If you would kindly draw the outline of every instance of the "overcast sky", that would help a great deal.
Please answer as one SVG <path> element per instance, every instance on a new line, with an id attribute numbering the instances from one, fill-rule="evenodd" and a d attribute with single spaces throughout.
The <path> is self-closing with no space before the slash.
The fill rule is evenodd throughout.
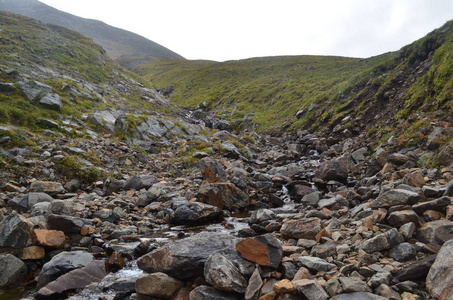
<path id="1" fill-rule="evenodd" d="M 431 31 L 453 18 L 453 0 L 277 0 L 108 0 L 39 0 L 56 8 L 82 17 L 100 20 L 110 25 L 137 33 L 174 51 L 188 59 L 204 59 L 221 61 L 263 56 L 288 55 L 335 55 L 355 57 L 368 57 L 396 50 L 424 36 Z"/>

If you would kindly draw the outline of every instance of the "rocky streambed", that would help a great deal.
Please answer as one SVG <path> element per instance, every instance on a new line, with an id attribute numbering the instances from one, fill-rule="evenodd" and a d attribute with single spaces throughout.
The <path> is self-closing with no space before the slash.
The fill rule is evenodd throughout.
<path id="1" fill-rule="evenodd" d="M 209 138 L 214 148 L 212 152 L 194 152 L 193 157 L 200 161 L 190 168 L 174 163 L 179 151 L 170 147 L 164 151 L 144 154 L 127 145 L 104 140 L 88 141 L 81 149 L 94 149 L 106 156 L 112 172 L 124 176 L 95 182 L 88 186 L 53 172 L 54 162 L 78 147 L 64 148 L 65 140 L 54 139 L 40 149 L 10 150 L 12 158 L 30 167 L 30 176 L 17 180 L 2 179 L 0 230 L 1 299 L 265 299 L 451 299 L 453 295 L 452 273 L 453 223 L 453 171 L 451 166 L 429 169 L 416 165 L 426 152 L 419 148 L 396 150 L 391 143 L 384 143 L 375 150 L 359 146 L 359 140 L 350 139 L 331 145 L 324 140 L 303 132 L 295 137 L 273 138 L 260 137 L 242 149 L 225 140 L 231 133 L 219 132 Z M 222 151 L 216 151 L 213 139 L 223 141 Z M 139 159 L 137 164 L 131 163 L 135 154 Z M 119 152 L 130 154 L 126 160 Z"/>

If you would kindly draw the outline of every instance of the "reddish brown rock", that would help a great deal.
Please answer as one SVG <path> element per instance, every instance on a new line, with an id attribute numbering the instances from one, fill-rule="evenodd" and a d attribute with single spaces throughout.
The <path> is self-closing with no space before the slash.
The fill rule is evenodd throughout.
<path id="1" fill-rule="evenodd" d="M 244 239 L 236 244 L 236 249 L 240 254 L 244 258 L 251 261 L 255 262 L 262 266 L 266 266 L 274 268 L 278 267 L 281 261 L 283 252 L 282 247 L 277 239 L 271 234 L 266 234 L 257 237 Z"/>
<path id="2" fill-rule="evenodd" d="M 31 236 L 33 242 L 37 245 L 54 248 L 63 248 L 65 244 L 66 238 L 66 237 L 63 231 L 53 230 L 38 229 L 34 229 Z"/>
<path id="3" fill-rule="evenodd" d="M 151 274 L 145 275 L 138 278 L 135 285 L 137 293 L 144 295 L 166 299 L 170 298 L 180 289 L 185 285 L 182 282 L 167 275 L 163 273 L 158 272 Z"/>
<path id="4" fill-rule="evenodd" d="M 434 200 L 418 203 L 412 206 L 412 208 L 416 213 L 420 215 L 421 214 L 425 211 L 428 210 L 443 211 L 447 206 L 451 204 L 450 196 L 449 198 L 445 196 Z"/>
<path id="5" fill-rule="evenodd" d="M 274 284 L 273 289 L 276 293 L 291 293 L 296 291 L 296 286 L 292 282 L 287 279 L 284 279 Z"/>
<path id="6" fill-rule="evenodd" d="M 439 220 L 445 217 L 445 215 L 438 211 L 430 210 L 426 210 L 423 214 L 423 216 L 424 220 L 428 222 L 432 221 Z"/>
<path id="7" fill-rule="evenodd" d="M 205 183 L 201 187 L 199 191 L 199 196 L 202 201 L 209 204 L 217 207 L 221 209 L 225 208 L 231 210 L 233 210 L 248 207 L 249 203 L 249 199 L 248 195 L 241 190 L 235 185 L 231 183 L 225 183 L 221 182 L 213 183 Z"/>
<path id="8" fill-rule="evenodd" d="M 420 223 L 419 216 L 412 210 L 403 210 L 401 211 L 395 211 L 390 214 L 388 218 L 388 223 L 393 226 L 395 227 L 399 227 L 407 223 L 413 222 L 414 224 L 418 224 Z"/>
<path id="9" fill-rule="evenodd" d="M 283 238 L 288 239 L 292 238 L 297 239 L 307 239 L 314 240 L 316 236 L 321 230 L 321 220 L 318 218 L 307 218 L 309 219 L 291 220 L 284 223 L 281 228 L 281 233 Z"/>
<path id="10" fill-rule="evenodd" d="M 45 257 L 45 250 L 43 247 L 35 246 L 31 246 L 23 249 L 22 252 L 21 256 L 19 258 L 22 260 L 37 260 L 44 259 Z"/>

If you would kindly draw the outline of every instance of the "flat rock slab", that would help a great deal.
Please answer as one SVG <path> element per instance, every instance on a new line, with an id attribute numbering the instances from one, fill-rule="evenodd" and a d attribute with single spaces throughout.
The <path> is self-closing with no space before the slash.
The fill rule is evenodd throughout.
<path id="1" fill-rule="evenodd" d="M 282 247 L 277 239 L 271 234 L 267 234 L 256 237 L 244 239 L 236 244 L 236 249 L 240 254 L 244 258 L 251 261 L 255 262 L 262 266 L 277 268 L 280 264 L 282 257 L 283 251 Z"/>
<path id="2" fill-rule="evenodd" d="M 412 205 L 421 200 L 421 196 L 417 193 L 402 189 L 394 189 L 385 192 L 379 196 L 373 201 L 371 203 L 371 208 L 389 207 L 397 205 Z"/>

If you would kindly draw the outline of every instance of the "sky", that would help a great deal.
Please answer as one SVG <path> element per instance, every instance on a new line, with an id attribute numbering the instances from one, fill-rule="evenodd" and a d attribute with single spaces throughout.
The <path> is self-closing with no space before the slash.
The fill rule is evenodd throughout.
<path id="1" fill-rule="evenodd" d="M 99 20 L 111 25 L 139 34 L 189 59 L 202 59 L 220 61 L 243 59 L 254 57 L 288 55 L 333 55 L 364 58 L 396 50 L 424 36 L 453 18 L 453 0 L 447 0 L 263 0 L 63 0 L 39 0 L 58 9 L 81 17 Z"/>

